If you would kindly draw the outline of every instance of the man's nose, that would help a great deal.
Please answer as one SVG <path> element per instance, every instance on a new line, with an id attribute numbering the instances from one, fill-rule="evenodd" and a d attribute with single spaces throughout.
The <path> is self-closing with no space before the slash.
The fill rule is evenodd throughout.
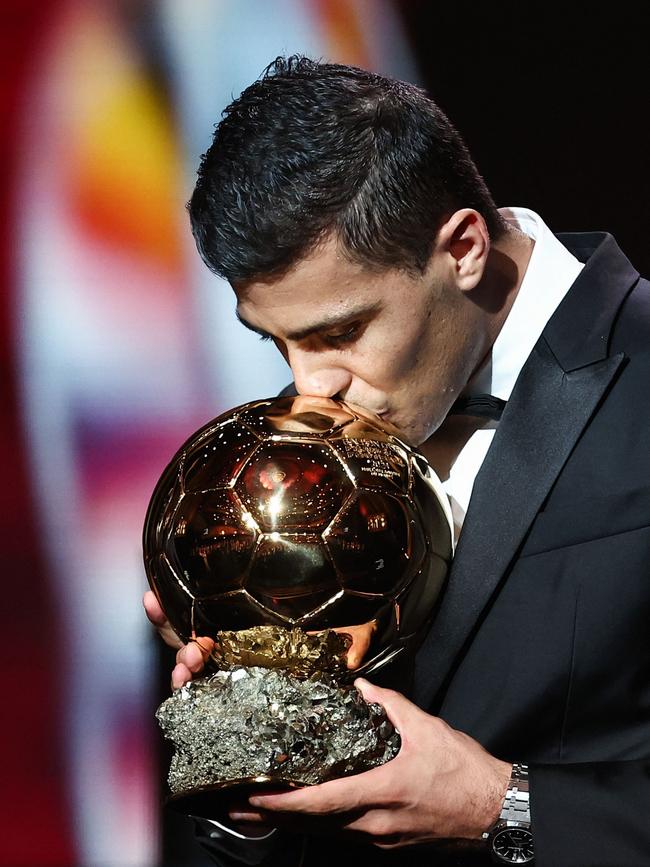
<path id="1" fill-rule="evenodd" d="M 296 388 L 299 394 L 323 397 L 332 397 L 348 389 L 352 378 L 351 373 L 341 366 L 327 364 L 323 358 L 309 353 L 289 350 L 289 362 L 293 375 Z"/>

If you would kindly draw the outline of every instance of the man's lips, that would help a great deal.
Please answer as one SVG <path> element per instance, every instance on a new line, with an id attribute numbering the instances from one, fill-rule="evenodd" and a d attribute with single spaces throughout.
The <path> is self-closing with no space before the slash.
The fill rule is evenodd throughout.
<path id="1" fill-rule="evenodd" d="M 390 414 L 390 410 L 386 408 L 379 410 L 369 407 L 366 404 L 358 402 L 346 396 L 343 400 L 353 408 L 356 407 L 363 412 L 382 418 L 387 418 Z"/>

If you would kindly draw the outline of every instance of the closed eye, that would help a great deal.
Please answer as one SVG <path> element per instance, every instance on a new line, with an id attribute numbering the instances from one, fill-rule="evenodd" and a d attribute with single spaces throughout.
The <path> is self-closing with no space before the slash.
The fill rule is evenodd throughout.
<path id="1" fill-rule="evenodd" d="M 361 325 L 358 321 L 349 325 L 342 331 L 334 333 L 322 334 L 320 339 L 328 345 L 336 347 L 350 343 L 357 339 L 360 333 Z"/>

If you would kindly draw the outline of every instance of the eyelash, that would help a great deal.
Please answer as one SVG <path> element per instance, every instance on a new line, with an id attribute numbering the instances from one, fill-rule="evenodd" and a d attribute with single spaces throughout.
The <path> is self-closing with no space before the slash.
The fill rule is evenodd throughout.
<path id="1" fill-rule="evenodd" d="M 353 341 L 358 335 L 359 329 L 360 327 L 358 323 L 353 323 L 346 331 L 339 334 L 326 335 L 322 335 L 321 339 L 326 343 L 333 346 L 339 346 Z M 269 334 L 259 334 L 259 340 L 263 342 L 273 341 L 273 337 Z"/>
<path id="2" fill-rule="evenodd" d="M 353 341 L 357 337 L 359 329 L 359 323 L 354 323 L 344 332 L 332 335 L 323 335 L 322 339 L 324 342 L 334 346 L 339 346 Z"/>

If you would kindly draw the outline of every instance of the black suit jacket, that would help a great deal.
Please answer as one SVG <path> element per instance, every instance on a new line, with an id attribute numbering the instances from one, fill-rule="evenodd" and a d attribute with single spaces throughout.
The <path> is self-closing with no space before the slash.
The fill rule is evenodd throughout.
<path id="1" fill-rule="evenodd" d="M 630 867 L 650 864 L 650 337 L 650 283 L 640 278 L 609 234 L 561 235 L 560 239 L 586 266 L 547 325 L 521 372 L 475 483 L 445 596 L 415 663 L 415 701 L 472 736 L 498 757 L 531 764 L 531 807 L 538 867 Z M 304 863 L 408 864 L 489 863 L 485 856 L 456 855 L 447 859 L 428 847 L 385 852 L 337 847 L 334 842 L 317 842 Z M 279 855 L 268 863 L 284 863 Z"/>

